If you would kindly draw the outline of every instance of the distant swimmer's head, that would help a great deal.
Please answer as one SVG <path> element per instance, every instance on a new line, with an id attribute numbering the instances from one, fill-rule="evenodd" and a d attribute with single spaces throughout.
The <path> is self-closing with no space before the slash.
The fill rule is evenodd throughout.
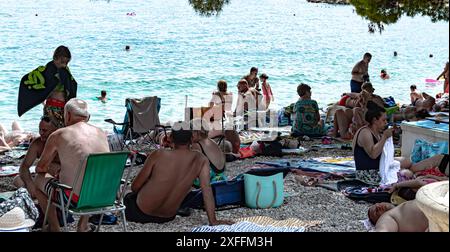
<path id="1" fill-rule="evenodd" d="M 104 98 L 105 98 L 107 94 L 106 90 L 102 90 L 101 93 L 101 97 Z"/>
<path id="2" fill-rule="evenodd" d="M 429 57 L 432 58 L 433 56 L 433 54 L 429 54 Z"/>
<path id="3" fill-rule="evenodd" d="M 71 59 L 71 54 L 69 48 L 65 46 L 61 45 L 55 49 L 53 57 L 53 61 L 57 68 L 66 68 Z"/>
<path id="4" fill-rule="evenodd" d="M 125 48 L 126 51 L 129 51 L 130 50 L 130 46 L 128 45 L 126 45 Z"/>
<path id="5" fill-rule="evenodd" d="M 398 55 L 397 51 L 394 51 L 394 56 L 396 57 Z"/>

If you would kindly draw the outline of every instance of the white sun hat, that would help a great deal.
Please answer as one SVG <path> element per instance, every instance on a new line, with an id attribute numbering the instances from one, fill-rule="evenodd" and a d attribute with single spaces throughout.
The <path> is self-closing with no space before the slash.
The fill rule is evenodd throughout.
<path id="1" fill-rule="evenodd" d="M 24 230 L 28 228 L 31 228 L 35 223 L 33 220 L 25 218 L 25 214 L 23 210 L 19 207 L 16 207 L 11 210 L 0 217 L 0 232 L 5 231 L 15 231 Z"/>

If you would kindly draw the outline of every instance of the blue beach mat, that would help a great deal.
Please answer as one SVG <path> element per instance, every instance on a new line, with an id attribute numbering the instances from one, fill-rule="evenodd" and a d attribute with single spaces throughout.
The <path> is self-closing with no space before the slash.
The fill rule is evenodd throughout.
<path id="1" fill-rule="evenodd" d="M 255 162 L 258 164 L 263 164 L 272 166 L 277 167 L 287 167 L 293 169 L 300 169 L 304 171 L 309 171 L 329 173 L 334 173 L 355 174 L 355 168 L 350 165 L 344 164 L 340 164 L 321 162 L 315 160 L 293 159 L 280 159 L 278 160 L 262 162 Z"/>

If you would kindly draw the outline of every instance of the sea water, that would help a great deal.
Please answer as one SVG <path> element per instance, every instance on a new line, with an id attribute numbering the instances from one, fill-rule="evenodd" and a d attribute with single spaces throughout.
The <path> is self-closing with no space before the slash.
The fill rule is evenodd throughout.
<path id="1" fill-rule="evenodd" d="M 317 100 L 320 106 L 337 101 L 343 92 L 348 92 L 352 68 L 367 51 L 374 55 L 368 70 L 377 95 L 395 97 L 396 102 L 409 103 L 409 85 L 416 84 L 419 90 L 435 94 L 442 89 L 442 83 L 426 84 L 424 80 L 428 78 L 436 78 L 442 71 L 449 54 L 449 22 L 432 23 L 428 17 L 402 17 L 398 23 L 387 26 L 381 35 L 368 33 L 367 21 L 356 14 L 352 6 L 313 4 L 300 0 L 231 0 L 218 16 L 206 17 L 198 15 L 186 0 L 159 0 L 137 1 L 119 0 L 103 1 L 39 0 L 35 1 L 15 0 L 0 0 L 0 122 L 8 128 L 13 120 L 19 121 L 26 130 L 37 131 L 39 117 L 43 114 L 41 104 L 19 118 L 17 114 L 17 101 L 19 82 L 23 75 L 51 60 L 55 48 L 60 45 L 68 45 L 72 54 L 70 69 L 78 84 L 78 97 L 89 102 L 92 123 L 110 131 L 112 126 L 104 121 L 107 117 L 122 122 L 125 111 L 124 102 L 126 97 L 158 96 L 162 98 L 160 117 L 163 122 L 183 119 L 187 95 L 187 106 L 207 106 L 218 80 L 223 79 L 228 82 L 228 87 L 236 96 L 238 80 L 254 66 L 259 67 L 259 74 L 266 72 L 275 97 L 274 108 L 288 105 L 298 99 L 296 88 L 301 81 L 312 86 L 312 98 Z M 95 99 L 103 89 L 108 91 L 108 101 L 104 104 Z M 379 76 L 381 69 L 386 69 L 392 79 L 383 81 Z M 126 44 L 132 49 L 125 52 Z M 393 56 L 394 51 L 398 51 L 398 57 Z"/>

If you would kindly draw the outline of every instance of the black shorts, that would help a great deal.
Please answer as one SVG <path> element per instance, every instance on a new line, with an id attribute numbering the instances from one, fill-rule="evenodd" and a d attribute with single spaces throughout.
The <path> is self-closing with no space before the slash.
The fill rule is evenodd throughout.
<path id="1" fill-rule="evenodd" d="M 126 206 L 125 213 L 126 218 L 128 221 L 142 223 L 163 223 L 171 221 L 175 219 L 175 216 L 167 218 L 165 217 L 161 217 L 151 216 L 146 214 L 140 210 L 136 202 L 137 198 L 137 193 L 131 192 L 124 197 L 124 205 Z"/>

